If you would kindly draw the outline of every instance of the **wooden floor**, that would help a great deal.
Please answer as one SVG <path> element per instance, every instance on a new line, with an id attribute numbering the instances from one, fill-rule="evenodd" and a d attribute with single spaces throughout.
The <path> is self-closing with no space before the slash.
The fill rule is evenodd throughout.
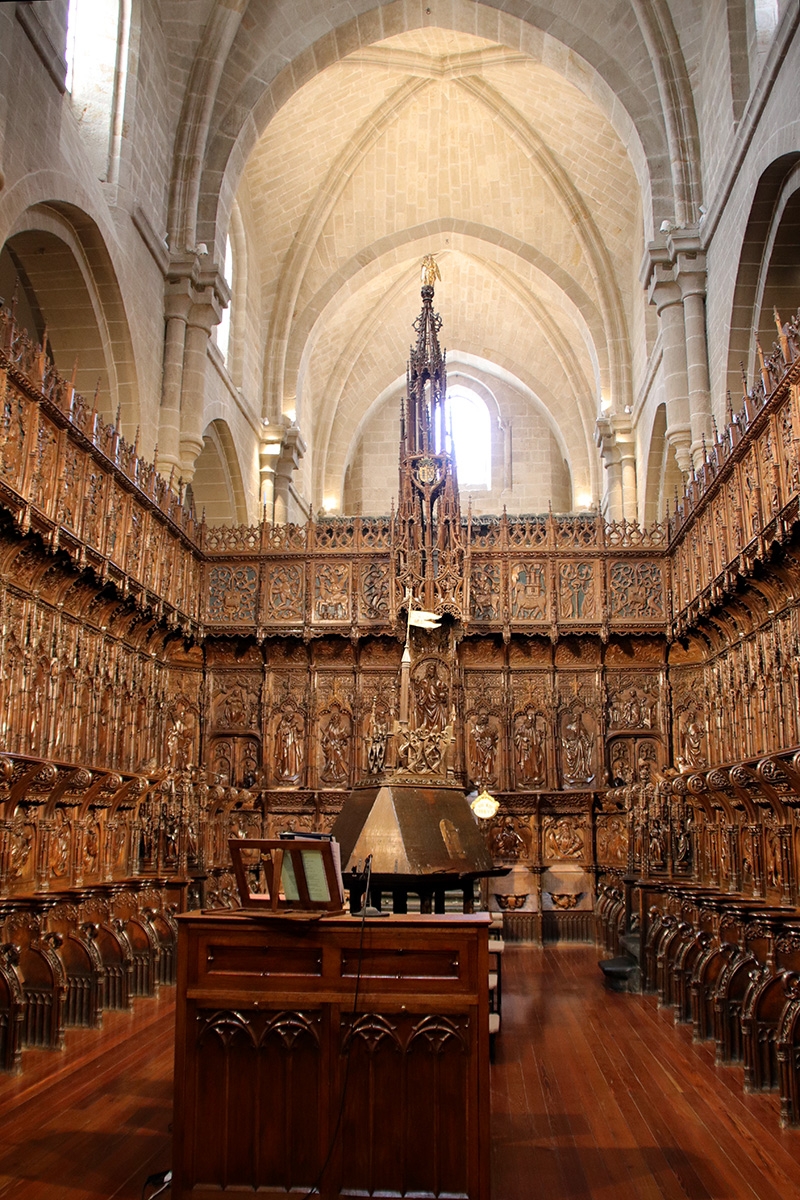
<path id="1" fill-rule="evenodd" d="M 662 1200 L 796 1200 L 800 1195 L 800 1134 L 779 1129 L 777 1094 L 743 1095 L 741 1068 L 715 1066 L 713 1044 L 692 1045 L 690 1027 L 674 1025 L 671 1011 L 658 1009 L 655 997 L 613 994 L 604 989 L 594 948 L 579 946 L 540 950 L 506 946 L 503 968 L 502 1028 L 492 1075 L 492 1200 Z"/>
<path id="2" fill-rule="evenodd" d="M 0 1076 L 0 1198 L 12 1200 L 139 1200 L 147 1176 L 170 1165 L 174 1028 L 174 988 L 165 988 L 157 999 L 138 999 L 132 1012 L 105 1012 L 103 1030 L 67 1030 L 65 1051 L 24 1050 L 23 1073 L 14 1077 Z"/>
<path id="3" fill-rule="evenodd" d="M 741 1068 L 715 1067 L 712 1046 L 691 1044 L 690 1029 L 673 1026 L 671 1013 L 658 1010 L 654 998 L 617 995 L 604 991 L 593 947 L 539 949 L 508 945 L 504 957 L 503 1025 L 492 1070 L 493 1200 L 661 1200 L 793 1200 L 800 1197 L 800 1133 L 779 1130 L 776 1095 L 743 1096 Z M 22 1076 L 0 1078 L 0 1198 L 20 1200 L 137 1200 L 148 1175 L 169 1165 L 173 1018 L 173 991 L 166 988 L 157 1000 L 137 1000 L 133 1013 L 107 1013 L 103 1031 L 69 1031 L 64 1054 L 26 1050 Z"/>

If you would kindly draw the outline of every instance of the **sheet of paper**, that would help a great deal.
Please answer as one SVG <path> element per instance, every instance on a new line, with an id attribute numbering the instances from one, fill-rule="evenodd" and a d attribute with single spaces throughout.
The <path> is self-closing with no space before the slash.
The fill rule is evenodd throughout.
<path id="1" fill-rule="evenodd" d="M 301 854 L 306 876 L 306 882 L 310 901 L 315 902 L 328 903 L 331 899 L 321 852 L 314 850 L 303 850 Z"/>
<path id="2" fill-rule="evenodd" d="M 295 875 L 293 863 L 289 854 L 287 852 L 284 858 L 281 877 L 281 881 L 284 898 L 288 901 L 297 901 L 300 899 Z"/>

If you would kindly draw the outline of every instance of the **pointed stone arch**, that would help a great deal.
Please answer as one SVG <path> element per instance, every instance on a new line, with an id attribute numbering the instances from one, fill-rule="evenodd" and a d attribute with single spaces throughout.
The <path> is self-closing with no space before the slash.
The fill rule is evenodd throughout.
<path id="1" fill-rule="evenodd" d="M 97 392 L 98 410 L 111 422 L 119 409 L 124 435 L 133 441 L 140 421 L 139 390 L 129 324 L 116 272 L 99 227 L 85 211 L 59 199 L 33 205 L 17 216 L 5 244 L 17 269 L 24 274 L 27 287 L 34 293 L 57 369 L 69 379 L 77 361 L 76 388 L 90 399 Z"/>
<path id="2" fill-rule="evenodd" d="M 247 508 L 241 468 L 238 459 L 231 430 L 225 420 L 218 418 L 209 423 L 203 432 L 203 447 L 195 463 L 195 471 L 191 485 L 194 504 L 198 517 L 204 512 L 207 525 L 238 525 L 247 523 Z"/>

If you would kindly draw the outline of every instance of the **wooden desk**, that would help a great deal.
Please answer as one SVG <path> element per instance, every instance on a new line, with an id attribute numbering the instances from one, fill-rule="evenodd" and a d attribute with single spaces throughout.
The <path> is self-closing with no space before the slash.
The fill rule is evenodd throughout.
<path id="1" fill-rule="evenodd" d="M 488 915 L 412 915 L 366 920 L 361 950 L 361 920 L 347 916 L 306 923 L 279 918 L 256 921 L 229 912 L 180 916 L 173 1159 L 173 1198 L 259 1193 L 260 1197 L 302 1196 L 314 1186 L 332 1143 L 334 1147 L 319 1192 L 327 1200 L 358 1196 L 489 1198 Z M 354 998 L 359 970 L 361 979 L 355 1015 Z"/>

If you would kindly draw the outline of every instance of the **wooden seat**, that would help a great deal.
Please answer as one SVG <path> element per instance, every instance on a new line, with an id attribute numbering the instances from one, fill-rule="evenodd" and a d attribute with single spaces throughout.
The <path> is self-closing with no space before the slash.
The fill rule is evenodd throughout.
<path id="1" fill-rule="evenodd" d="M 784 1009 L 787 1003 L 786 980 L 791 973 L 782 971 L 775 973 L 763 966 L 760 971 L 753 971 L 750 984 L 743 1002 L 741 1021 L 744 1065 L 744 1091 L 775 1090 L 779 1084 L 779 1069 L 776 1044 L 778 1029 Z"/>
<path id="2" fill-rule="evenodd" d="M 502 957 L 505 947 L 503 939 L 490 935 L 488 942 L 490 969 L 490 981 L 494 974 L 496 982 L 493 993 L 490 982 L 490 1003 L 493 994 L 495 1001 L 494 1008 L 499 1013 L 501 1005 L 502 989 Z"/>
<path id="3" fill-rule="evenodd" d="M 788 972 L 783 979 L 786 1001 L 782 1010 L 775 1037 L 781 1104 L 781 1123 L 788 1126 L 800 1126 L 800 973 Z"/>
<path id="4" fill-rule="evenodd" d="M 744 954 L 740 951 L 721 974 L 714 998 L 714 1026 L 717 1060 L 722 1063 L 741 1062 L 743 1055 L 741 1024 L 742 1007 L 745 995 L 750 984 L 752 972 L 760 970 L 761 965 L 752 954 Z"/>
<path id="5" fill-rule="evenodd" d="M 7 943 L 0 947 L 0 1068 L 7 1071 L 16 1071 L 20 1068 L 21 1058 L 22 1032 L 25 1008 L 25 1000 L 21 981 L 17 969 L 19 954 L 17 946 Z"/>
<path id="6" fill-rule="evenodd" d="M 714 998 L 720 977 L 738 951 L 733 943 L 727 942 L 720 945 L 711 946 L 696 962 L 691 982 L 691 1008 L 694 1039 L 698 1041 L 714 1039 Z"/>

